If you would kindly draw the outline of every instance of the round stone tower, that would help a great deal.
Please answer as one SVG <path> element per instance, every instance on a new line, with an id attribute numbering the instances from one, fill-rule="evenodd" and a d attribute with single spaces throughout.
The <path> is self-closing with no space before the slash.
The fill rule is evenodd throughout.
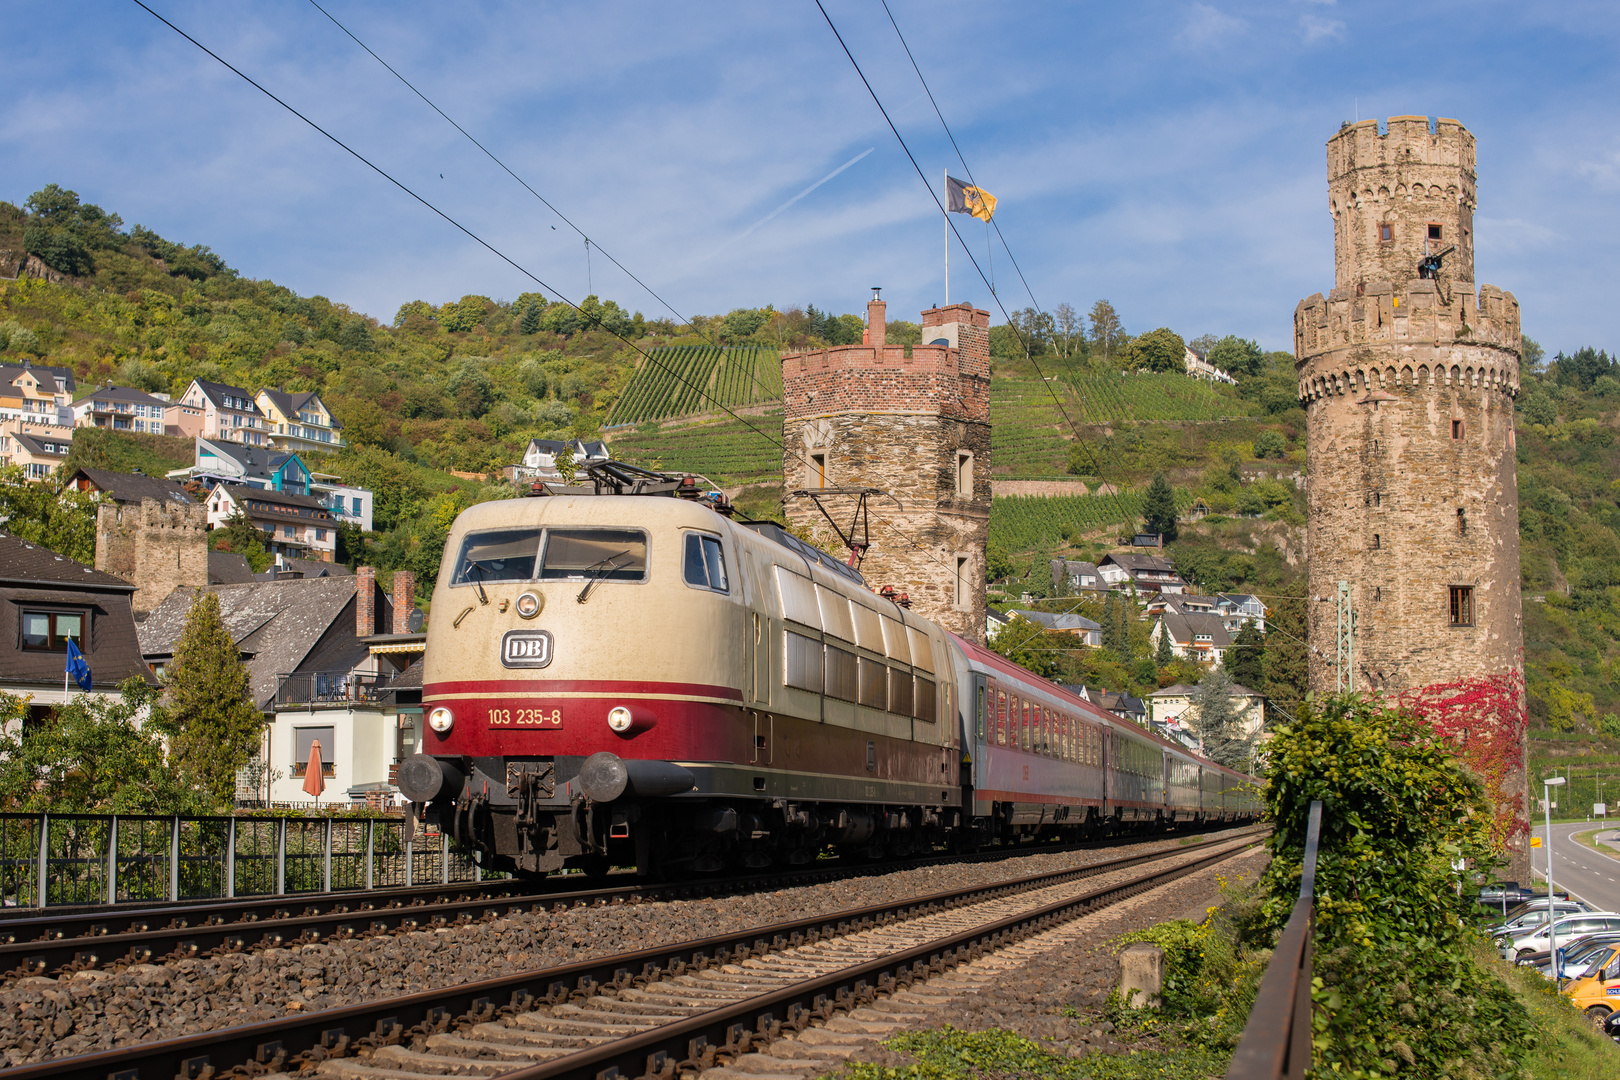
<path id="1" fill-rule="evenodd" d="M 1389 119 L 1385 134 L 1374 119 L 1346 125 L 1327 143 L 1330 206 L 1335 228 L 1336 282 L 1327 298 L 1317 293 L 1296 306 L 1294 329 L 1299 391 L 1307 416 L 1311 636 L 1310 687 L 1331 693 L 1339 683 L 1339 582 L 1348 582 L 1354 613 L 1350 687 L 1392 695 L 1442 684 L 1522 672 L 1520 569 L 1513 399 L 1519 390 L 1520 312 L 1512 293 L 1474 282 L 1475 139 L 1457 120 L 1405 116 Z"/>
<path id="2" fill-rule="evenodd" d="M 886 343 L 885 302 L 874 297 L 868 306 L 867 340 L 862 344 L 783 356 L 785 512 L 791 526 L 814 536 L 828 552 L 845 550 L 817 502 L 847 535 L 860 498 L 850 490 L 879 489 L 885 494 L 868 496 L 871 547 L 860 569 L 871 587 L 906 593 L 920 614 L 965 637 L 982 641 L 985 623 L 986 544 L 991 496 L 988 333 L 989 313 L 964 303 L 922 312 L 922 344 L 899 346 Z M 797 491 L 817 492 L 817 499 L 792 494 Z M 862 525 L 857 524 L 855 539 L 863 539 Z"/>

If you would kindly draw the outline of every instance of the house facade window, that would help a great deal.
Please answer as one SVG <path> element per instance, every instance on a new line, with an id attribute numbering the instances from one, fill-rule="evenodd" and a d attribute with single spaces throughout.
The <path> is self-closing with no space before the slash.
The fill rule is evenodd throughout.
<path id="1" fill-rule="evenodd" d="M 334 727 L 304 727 L 294 728 L 294 760 L 292 764 L 292 776 L 302 777 L 307 774 L 312 742 L 320 742 L 321 772 L 324 777 L 330 778 L 335 776 L 334 747 Z"/>
<path id="2" fill-rule="evenodd" d="M 22 641 L 24 650 L 39 651 L 65 651 L 67 642 L 70 638 L 83 646 L 84 638 L 84 628 L 88 618 L 84 612 L 26 610 L 22 610 Z"/>
<path id="3" fill-rule="evenodd" d="M 1474 590 L 1472 586 L 1452 585 L 1450 589 L 1450 625 L 1454 627 L 1474 626 Z"/>

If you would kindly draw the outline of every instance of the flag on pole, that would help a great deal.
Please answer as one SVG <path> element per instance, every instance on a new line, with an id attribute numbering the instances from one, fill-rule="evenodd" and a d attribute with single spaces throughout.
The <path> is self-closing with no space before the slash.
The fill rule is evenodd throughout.
<path id="1" fill-rule="evenodd" d="M 303 786 L 302 790 L 313 798 L 318 800 L 324 790 L 324 773 L 321 755 L 321 745 L 318 739 L 311 741 Z"/>
<path id="2" fill-rule="evenodd" d="M 948 210 L 953 213 L 967 213 L 986 222 L 990 221 L 995 211 L 997 203 L 997 198 L 981 188 L 963 182 L 947 175 Z"/>
<path id="3" fill-rule="evenodd" d="M 87 692 L 91 691 L 93 686 L 91 669 L 74 640 L 69 637 L 67 645 L 67 654 L 65 670 L 66 674 L 72 677 L 82 691 Z"/>

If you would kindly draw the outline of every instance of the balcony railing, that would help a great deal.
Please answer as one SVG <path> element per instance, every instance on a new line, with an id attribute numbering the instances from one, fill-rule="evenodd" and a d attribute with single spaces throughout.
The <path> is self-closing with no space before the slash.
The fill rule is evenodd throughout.
<path id="1" fill-rule="evenodd" d="M 275 707 L 318 706 L 337 706 L 353 703 L 374 703 L 378 701 L 384 683 L 376 674 L 344 672 L 298 672 L 279 674 L 275 702 Z"/>

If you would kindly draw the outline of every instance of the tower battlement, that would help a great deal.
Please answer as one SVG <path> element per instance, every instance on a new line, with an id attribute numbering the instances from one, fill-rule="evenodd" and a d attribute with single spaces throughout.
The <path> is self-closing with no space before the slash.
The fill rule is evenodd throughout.
<path id="1" fill-rule="evenodd" d="M 1418 264 L 1427 256 L 1444 252 L 1442 277 L 1459 282 L 1473 282 L 1474 269 L 1473 215 L 1476 205 L 1475 138 L 1456 120 L 1401 115 L 1390 119 L 1383 133 L 1374 119 L 1346 125 L 1327 142 L 1329 202 L 1335 226 L 1336 286 L 1353 287 L 1372 280 L 1400 282 L 1418 275 Z"/>
<path id="2" fill-rule="evenodd" d="M 801 419 L 847 412 L 933 414 L 972 422 L 989 423 L 988 312 L 964 304 L 922 312 L 924 338 L 946 342 L 904 346 L 875 342 L 785 355 L 782 360 L 786 419 Z M 882 335 L 885 324 L 881 310 L 868 321 Z"/>
<path id="3" fill-rule="evenodd" d="M 1335 379 L 1391 388 L 1398 382 L 1408 385 L 1448 385 L 1460 378 L 1463 385 L 1482 385 L 1513 395 L 1519 390 L 1520 310 L 1514 294 L 1487 284 L 1476 293 L 1461 287 L 1449 292 L 1434 280 L 1412 279 L 1398 289 L 1388 281 L 1370 281 L 1360 288 L 1339 287 L 1325 297 L 1319 293 L 1299 302 L 1294 317 L 1295 353 L 1302 401 L 1335 391 Z"/>

